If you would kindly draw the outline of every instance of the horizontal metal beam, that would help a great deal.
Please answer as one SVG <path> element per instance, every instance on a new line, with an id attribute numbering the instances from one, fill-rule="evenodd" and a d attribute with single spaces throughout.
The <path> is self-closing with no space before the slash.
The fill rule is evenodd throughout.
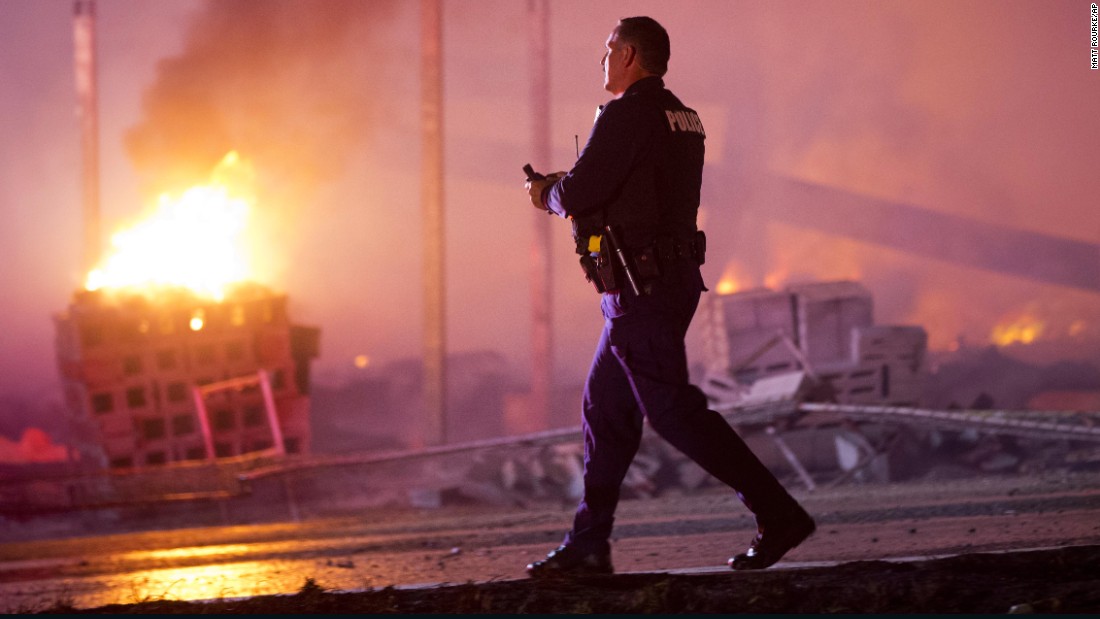
<path id="1" fill-rule="evenodd" d="M 530 447 L 560 443 L 569 440 L 580 440 L 583 434 L 578 426 L 522 435 L 497 438 L 455 444 L 434 446 L 411 450 L 398 450 L 368 454 L 354 454 L 342 456 L 323 457 L 313 456 L 309 460 L 289 461 L 242 473 L 237 476 L 238 480 L 245 482 L 280 474 L 303 470 L 328 467 L 350 466 L 407 460 L 446 455 L 499 447 Z"/>
<path id="2" fill-rule="evenodd" d="M 867 421 L 892 422 L 902 421 L 937 427 L 948 427 L 956 429 L 973 429 L 987 432 L 1035 438 L 1080 440 L 1100 442 L 1100 412 L 1001 410 L 938 410 L 903 407 L 814 403 L 806 402 L 798 406 L 800 411 L 836 413 L 850 419 L 859 419 Z"/>

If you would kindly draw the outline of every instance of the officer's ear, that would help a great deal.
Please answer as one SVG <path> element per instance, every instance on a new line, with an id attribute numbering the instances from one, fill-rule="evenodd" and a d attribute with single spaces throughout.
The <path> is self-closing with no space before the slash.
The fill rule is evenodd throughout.
<path id="1" fill-rule="evenodd" d="M 636 63 L 637 57 L 637 48 L 633 45 L 627 44 L 622 46 L 624 66 L 630 66 Z"/>

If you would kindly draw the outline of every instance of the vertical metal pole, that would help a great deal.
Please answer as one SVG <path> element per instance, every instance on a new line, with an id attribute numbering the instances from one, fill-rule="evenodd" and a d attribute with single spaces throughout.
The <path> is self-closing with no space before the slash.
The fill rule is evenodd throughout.
<path id="1" fill-rule="evenodd" d="M 296 523 L 301 521 L 300 512 L 297 502 L 296 495 L 293 488 L 293 481 L 291 477 L 294 473 L 288 473 L 282 476 L 283 486 L 287 502 L 289 514 L 291 521 Z"/>
<path id="2" fill-rule="evenodd" d="M 85 274 L 94 268 L 100 257 L 100 206 L 98 132 L 98 115 L 95 40 L 95 0 L 74 0 L 74 52 L 75 82 L 78 101 L 77 112 L 81 128 L 82 164 L 82 194 L 84 231 L 83 264 Z"/>
<path id="3" fill-rule="evenodd" d="M 440 0 L 421 0 L 421 80 L 422 170 L 422 203 L 424 258 L 423 272 L 424 294 L 424 369 L 423 386 L 425 418 L 423 441 L 428 445 L 440 445 L 446 443 L 445 406 L 445 312 L 443 154 L 442 9 Z"/>
<path id="4" fill-rule="evenodd" d="M 215 462 L 216 456 L 212 438 L 212 433 L 209 422 L 204 399 L 204 391 L 197 386 L 192 388 L 193 398 L 195 404 L 196 414 L 198 419 L 206 450 L 207 461 Z"/>
<path id="5" fill-rule="evenodd" d="M 529 425 L 526 431 L 539 431 L 548 429 L 550 424 L 550 392 L 553 381 L 553 350 L 552 311 L 553 299 L 551 257 L 551 217 L 544 213 L 533 210 L 534 232 L 530 255 L 532 320 L 531 343 L 531 389 L 528 415 Z M 527 0 L 530 19 L 530 93 L 532 105 L 532 129 L 533 159 L 536 169 L 551 173 L 550 122 L 549 0 Z"/>
<path id="6" fill-rule="evenodd" d="M 268 374 L 266 370 L 262 369 L 258 371 L 258 378 L 269 424 L 271 429 L 275 454 L 279 456 L 286 456 L 286 451 L 285 444 L 280 422 L 278 418 L 274 400 L 273 393 Z"/>

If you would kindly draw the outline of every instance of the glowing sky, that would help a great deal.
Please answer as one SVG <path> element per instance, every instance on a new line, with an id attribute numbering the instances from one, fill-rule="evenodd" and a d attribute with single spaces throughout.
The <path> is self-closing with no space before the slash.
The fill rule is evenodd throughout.
<path id="1" fill-rule="evenodd" d="M 999 322 L 1025 311 L 1081 329 L 1097 328 L 1098 295 L 947 263 L 768 219 L 756 179 L 776 173 L 988 223 L 1099 244 L 1100 71 L 1089 71 L 1088 9 L 1086 1 L 759 2 L 703 1 L 599 2 L 554 0 L 551 10 L 553 162 L 534 164 L 566 170 L 574 158 L 574 135 L 583 143 L 596 105 L 605 101 L 599 65 L 605 38 L 620 16 L 648 14 L 663 22 L 673 39 L 668 85 L 700 114 L 709 134 L 703 210 L 713 252 L 703 274 L 713 284 L 733 260 L 759 285 L 775 270 L 796 277 L 862 277 L 875 295 L 878 322 L 921 322 L 940 346 L 961 334 L 982 341 Z M 420 354 L 418 2 L 205 2 L 198 0 L 100 0 L 98 25 L 104 227 L 109 231 L 138 216 L 156 193 L 213 164 L 231 147 L 257 160 L 279 274 L 271 284 L 290 294 L 293 319 L 322 328 L 322 356 L 316 363 L 318 380 L 336 380 L 356 371 L 356 358 L 365 354 L 375 364 Z M 526 372 L 530 305 L 525 277 L 534 211 L 526 203 L 520 167 L 531 159 L 525 2 L 510 0 L 444 0 L 448 328 L 449 350 L 499 349 Z M 51 314 L 63 310 L 81 282 L 80 157 L 72 67 L 71 1 L 5 0 L 0 5 L 0 325 L 0 393 L 56 397 Z M 567 225 L 558 221 L 554 252 L 556 356 L 562 381 L 583 376 L 600 324 L 596 298 L 576 267 Z"/>

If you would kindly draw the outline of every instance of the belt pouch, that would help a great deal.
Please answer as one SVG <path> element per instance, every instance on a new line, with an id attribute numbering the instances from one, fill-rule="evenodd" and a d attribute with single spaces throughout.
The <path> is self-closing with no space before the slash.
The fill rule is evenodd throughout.
<path id="1" fill-rule="evenodd" d="M 634 265 L 637 276 L 641 282 L 646 282 L 657 279 L 660 275 L 659 261 L 657 247 L 653 244 L 651 244 L 634 252 Z"/>
<path id="2" fill-rule="evenodd" d="M 596 262 L 599 279 L 603 282 L 604 291 L 613 291 L 618 290 L 615 262 L 611 254 L 610 243 L 602 242 Z"/>
<path id="3" fill-rule="evenodd" d="M 604 293 L 606 289 L 600 276 L 596 261 L 590 254 L 585 254 L 580 257 L 580 264 L 587 280 L 593 284 L 598 293 Z"/>
<path id="4" fill-rule="evenodd" d="M 692 254 L 698 264 L 701 265 L 705 263 L 706 245 L 706 236 L 703 230 L 697 230 L 692 243 Z"/>

